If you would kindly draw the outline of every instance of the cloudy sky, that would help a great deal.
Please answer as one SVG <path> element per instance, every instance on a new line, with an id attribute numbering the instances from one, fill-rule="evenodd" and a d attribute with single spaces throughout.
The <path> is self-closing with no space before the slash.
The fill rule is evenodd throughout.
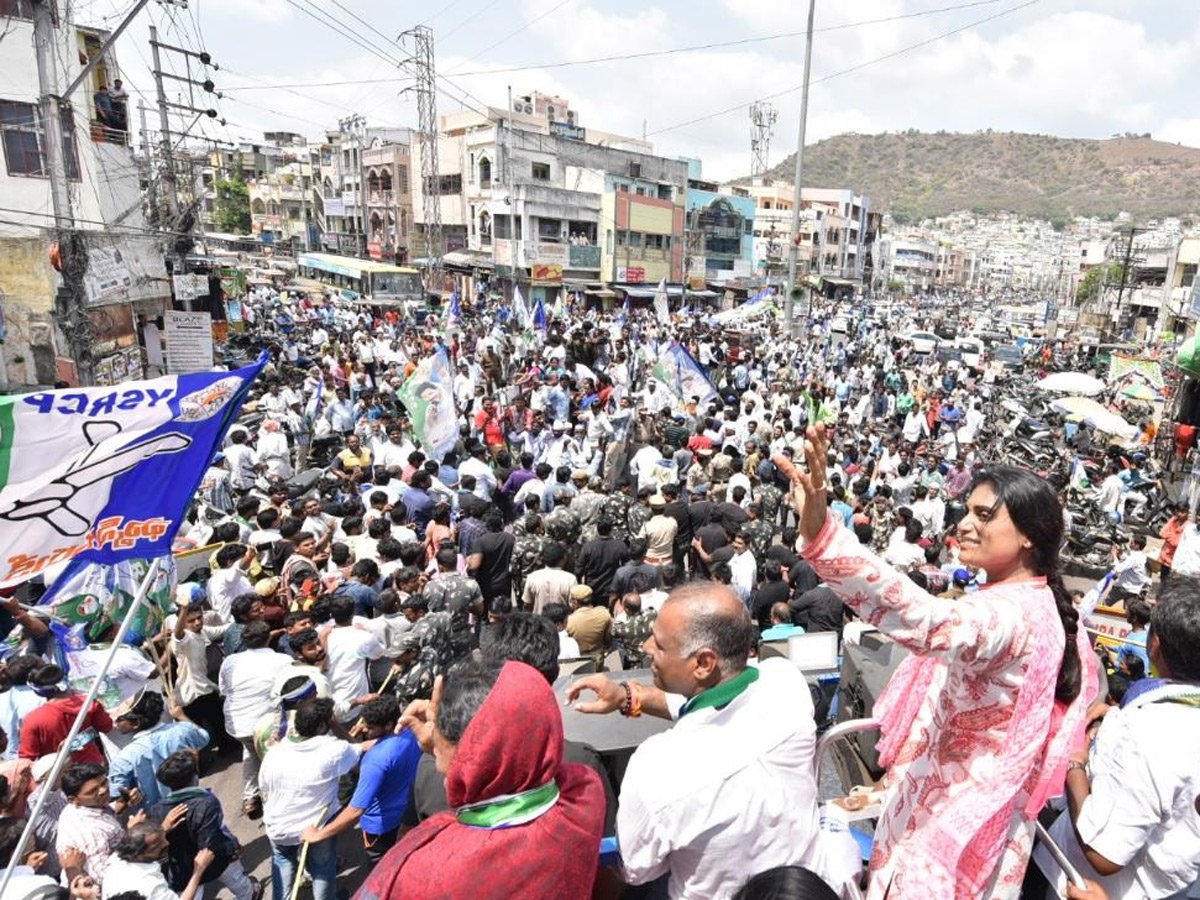
<path id="1" fill-rule="evenodd" d="M 342 116 L 359 111 L 371 125 L 416 125 L 416 105 L 395 62 L 407 53 L 390 39 L 420 22 L 434 28 L 440 81 L 439 112 L 485 103 L 503 107 L 509 85 L 517 94 L 538 90 L 566 97 L 584 124 L 627 135 L 647 134 L 659 153 L 702 157 L 707 177 L 724 179 L 747 173 L 750 163 L 749 103 L 769 96 L 778 111 L 771 161 L 781 161 L 796 141 L 807 4 L 801 0 L 429 0 L 190 0 L 187 10 L 150 3 L 118 43 L 118 56 L 128 83 L 153 100 L 147 25 L 156 24 L 163 42 L 205 48 L 222 67 L 211 76 L 227 93 L 219 106 L 228 126 L 205 125 L 205 133 L 230 139 L 251 138 L 264 129 L 292 130 L 314 137 Z M 847 131 L 870 133 L 905 129 L 971 131 L 988 128 L 1098 138 L 1129 130 L 1200 147 L 1200 112 L 1194 102 L 1194 85 L 1200 82 L 1200 0 L 817 0 L 808 141 Z M 78 0 L 77 21 L 115 25 L 128 0 Z"/>

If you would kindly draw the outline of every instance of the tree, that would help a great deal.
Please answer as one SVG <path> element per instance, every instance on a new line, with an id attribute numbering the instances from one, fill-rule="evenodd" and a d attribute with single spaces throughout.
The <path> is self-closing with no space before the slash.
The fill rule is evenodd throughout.
<path id="1" fill-rule="evenodd" d="M 1115 287 L 1121 283 L 1123 268 L 1121 263 L 1113 261 L 1106 267 L 1098 265 L 1090 268 L 1077 287 L 1076 298 L 1077 303 L 1083 303 L 1098 296 L 1104 283 Z"/>
<path id="2" fill-rule="evenodd" d="M 232 178 L 222 178 L 217 181 L 214 214 L 215 226 L 222 232 L 236 234 L 248 234 L 251 229 L 251 221 L 248 188 L 243 175 L 240 155 L 235 158 Z"/>

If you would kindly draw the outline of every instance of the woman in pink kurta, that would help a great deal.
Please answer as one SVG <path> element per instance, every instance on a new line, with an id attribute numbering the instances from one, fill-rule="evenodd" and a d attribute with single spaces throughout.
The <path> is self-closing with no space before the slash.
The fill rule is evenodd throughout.
<path id="1" fill-rule="evenodd" d="M 1061 579 L 1057 557 L 1064 533 L 1061 506 L 1048 484 L 1027 471 L 1004 467 L 982 473 L 969 493 L 967 514 L 957 528 L 963 562 L 988 571 L 988 588 L 956 600 L 933 597 L 871 553 L 826 510 L 824 462 L 827 448 L 823 429 L 810 429 L 806 450 L 810 475 L 801 474 L 780 457 L 776 461 L 798 486 L 792 493 L 806 545 L 802 555 L 855 612 L 912 652 L 894 674 L 874 713 L 882 728 L 881 763 L 888 768 L 886 798 L 871 861 L 870 898 L 937 900 L 1017 898 L 1030 853 L 1036 814 L 1048 798 L 1061 792 L 1069 749 L 1081 735 L 1086 709 L 1097 688 L 1085 636 Z"/>

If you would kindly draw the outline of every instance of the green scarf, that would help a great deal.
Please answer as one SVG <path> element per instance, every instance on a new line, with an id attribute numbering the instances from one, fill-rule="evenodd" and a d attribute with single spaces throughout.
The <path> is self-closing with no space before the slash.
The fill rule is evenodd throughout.
<path id="1" fill-rule="evenodd" d="M 554 780 L 543 785 L 526 791 L 461 806 L 455 810 L 456 819 L 461 824 L 490 830 L 518 826 L 534 820 L 550 810 L 558 800 L 560 791 Z"/>
<path id="2" fill-rule="evenodd" d="M 705 708 L 724 708 L 759 678 L 758 668 L 748 667 L 735 677 L 700 693 L 690 699 L 680 710 L 680 718 L 693 711 Z"/>
<path id="3" fill-rule="evenodd" d="M 210 792 L 205 788 L 198 786 L 193 786 L 174 791 L 161 798 L 161 802 L 165 803 L 176 804 L 183 802 L 196 797 L 207 795 Z"/>

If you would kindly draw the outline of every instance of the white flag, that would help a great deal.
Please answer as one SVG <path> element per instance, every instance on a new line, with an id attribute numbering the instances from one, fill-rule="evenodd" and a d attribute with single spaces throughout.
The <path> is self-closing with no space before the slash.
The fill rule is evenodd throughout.
<path id="1" fill-rule="evenodd" d="M 670 324 L 670 317 L 666 285 L 664 277 L 660 282 L 655 294 L 654 301 L 654 307 L 657 319 L 660 324 L 666 325 Z"/>

